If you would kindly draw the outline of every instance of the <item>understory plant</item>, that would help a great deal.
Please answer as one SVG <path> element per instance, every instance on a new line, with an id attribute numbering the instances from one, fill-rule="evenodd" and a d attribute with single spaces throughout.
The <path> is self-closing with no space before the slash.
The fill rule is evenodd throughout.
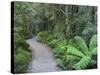
<path id="1" fill-rule="evenodd" d="M 85 42 L 85 40 L 79 36 L 75 36 L 73 40 L 70 40 L 67 46 L 66 59 L 67 65 L 65 66 L 71 69 L 75 69 L 78 70 L 88 68 L 88 66 L 92 66 L 97 64 L 97 35 L 93 35 L 91 39 L 90 40 L 89 47 Z"/>
<path id="2" fill-rule="evenodd" d="M 41 41 L 42 39 L 42 42 L 46 41 L 44 42 L 47 43 L 53 50 L 53 52 L 55 56 L 57 59 L 58 66 L 62 68 L 63 69 L 69 69 L 67 70 L 74 69 L 78 70 L 82 69 L 86 69 L 87 67 L 87 69 L 93 67 L 91 68 L 96 68 L 97 64 L 97 36 L 96 34 L 92 36 L 90 40 L 89 39 L 89 44 L 87 44 L 85 40 L 81 37 L 80 36 L 76 36 L 72 39 L 67 40 L 65 39 L 59 40 L 55 35 L 51 35 L 51 33 L 48 37 L 46 32 L 46 37 L 44 33 L 45 32 L 41 32 L 42 33 L 39 33 L 38 37 L 39 37 Z"/>
<path id="3" fill-rule="evenodd" d="M 41 31 L 43 32 L 39 32 L 37 35 L 38 41 L 45 43 L 47 41 L 48 33 L 47 31 Z"/>
<path id="4" fill-rule="evenodd" d="M 17 31 L 15 34 L 14 32 L 14 72 L 16 73 L 25 72 L 27 66 L 32 57 L 31 52 L 31 50 L 29 50 L 29 46 L 24 39 L 24 37 L 23 39 Z"/>

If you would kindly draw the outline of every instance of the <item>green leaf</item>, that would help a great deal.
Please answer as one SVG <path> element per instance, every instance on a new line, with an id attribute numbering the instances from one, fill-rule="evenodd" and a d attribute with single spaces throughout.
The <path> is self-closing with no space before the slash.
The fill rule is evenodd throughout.
<path id="1" fill-rule="evenodd" d="M 86 44 L 84 39 L 79 36 L 75 36 L 77 37 L 74 37 L 76 43 L 79 49 L 80 50 L 85 54 L 87 55 L 88 53 L 88 48 Z"/>
<path id="2" fill-rule="evenodd" d="M 80 70 L 81 69 L 85 69 L 87 67 L 91 60 L 91 57 L 89 56 L 84 56 L 80 61 L 73 66 L 73 68 Z"/>
<path id="3" fill-rule="evenodd" d="M 92 55 L 96 55 L 97 53 L 97 48 L 96 47 L 94 48 L 93 49 L 91 52 Z"/>
<path id="4" fill-rule="evenodd" d="M 73 59 L 77 60 L 80 60 L 82 58 L 77 56 L 71 55 L 65 55 L 68 57 L 65 59 L 70 60 L 75 60 Z"/>
<path id="5" fill-rule="evenodd" d="M 91 39 L 90 40 L 89 49 L 90 51 L 94 50 L 94 49 L 97 45 L 97 35 L 93 35 Z"/>
<path id="6" fill-rule="evenodd" d="M 56 59 L 58 66 L 62 68 L 62 69 L 66 69 L 65 65 L 64 67 L 65 64 L 63 60 L 64 59 L 58 59 L 57 60 Z"/>
<path id="7" fill-rule="evenodd" d="M 84 54 L 76 48 L 70 45 L 68 45 L 67 48 L 67 53 L 70 54 L 75 55 L 80 57 L 84 57 Z"/>

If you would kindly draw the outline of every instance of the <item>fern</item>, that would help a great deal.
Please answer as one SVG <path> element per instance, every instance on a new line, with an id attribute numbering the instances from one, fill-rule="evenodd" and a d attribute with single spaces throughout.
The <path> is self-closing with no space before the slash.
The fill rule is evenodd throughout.
<path id="1" fill-rule="evenodd" d="M 90 41 L 89 48 L 90 51 L 94 50 L 94 49 L 97 45 L 97 35 L 93 35 Z"/>
<path id="2" fill-rule="evenodd" d="M 91 55 L 96 55 L 97 53 L 97 48 L 96 47 L 91 51 Z"/>
<path id="3" fill-rule="evenodd" d="M 85 42 L 85 40 L 78 36 L 76 36 L 75 38 L 74 36 L 75 42 L 79 48 L 79 50 L 80 50 L 85 54 L 89 53 L 88 52 L 88 48 Z"/>
<path id="4" fill-rule="evenodd" d="M 56 57 L 59 58 L 61 58 L 57 61 L 59 66 L 63 69 L 73 69 L 73 68 L 78 70 L 87 68 L 92 65 L 96 64 L 97 63 L 96 59 L 97 61 L 96 57 L 97 53 L 97 49 L 96 45 L 97 47 L 96 41 L 97 43 L 96 38 L 98 36 L 94 35 L 93 35 L 90 41 L 89 48 L 85 42 L 85 40 L 79 36 L 74 37 L 74 39 L 72 39 L 68 40 L 68 45 L 67 43 L 62 41 L 58 43 L 61 43 L 56 46 L 58 47 L 55 47 L 53 51 L 54 51 Z"/>
<path id="5" fill-rule="evenodd" d="M 91 59 L 89 56 L 84 56 L 80 61 L 73 66 L 73 68 L 78 69 L 85 69 L 88 65 L 90 63 Z"/>
<path id="6" fill-rule="evenodd" d="M 68 41 L 68 45 L 71 45 L 77 48 L 78 48 L 74 40 L 75 39 L 69 39 Z"/>
<path id="7" fill-rule="evenodd" d="M 68 45 L 67 48 L 67 53 L 70 54 L 75 55 L 80 57 L 84 57 L 84 54 L 76 48 L 70 45 Z"/>
<path id="8" fill-rule="evenodd" d="M 65 61 L 61 59 L 57 59 L 56 61 L 57 61 L 58 66 L 62 68 L 62 69 L 66 69 L 65 65 Z"/>
<path id="9" fill-rule="evenodd" d="M 68 55 L 66 56 L 67 58 L 65 59 L 70 60 L 80 60 L 82 58 L 77 56 L 72 55 Z"/>
<path id="10" fill-rule="evenodd" d="M 97 54 L 97 46 L 96 48 L 97 44 L 97 39 L 96 41 L 97 36 L 95 35 L 93 35 L 90 41 L 89 48 L 88 48 L 86 43 L 85 42 L 81 37 L 77 36 L 72 40 L 71 39 L 68 43 L 69 45 L 67 47 L 67 59 L 65 60 L 69 61 L 70 60 L 71 61 L 68 65 L 67 63 L 68 68 L 69 66 L 71 67 L 69 68 L 73 67 L 75 69 L 84 69 L 88 67 L 89 66 L 96 64 L 96 58 L 95 59 L 94 56 L 96 57 Z M 70 63 L 74 63 L 73 66 L 72 65 L 70 66 L 70 64 Z M 75 63 L 75 62 L 77 59 L 78 61 Z M 76 58 L 79 57 L 81 58 Z M 77 44 L 77 48 L 76 46 Z"/>

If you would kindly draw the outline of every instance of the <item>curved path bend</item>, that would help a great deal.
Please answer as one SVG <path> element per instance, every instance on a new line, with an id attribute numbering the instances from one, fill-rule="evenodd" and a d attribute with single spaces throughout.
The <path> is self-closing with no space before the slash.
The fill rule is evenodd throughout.
<path id="1" fill-rule="evenodd" d="M 32 55 L 32 61 L 30 63 L 28 67 L 27 72 L 31 73 L 42 72 L 51 72 L 60 71 L 60 68 L 57 67 L 56 61 L 52 52 L 52 49 L 50 48 L 46 45 L 37 41 L 36 38 L 37 37 L 34 37 L 25 41 L 28 41 L 26 42 L 30 45 L 32 52 L 33 57 Z"/>

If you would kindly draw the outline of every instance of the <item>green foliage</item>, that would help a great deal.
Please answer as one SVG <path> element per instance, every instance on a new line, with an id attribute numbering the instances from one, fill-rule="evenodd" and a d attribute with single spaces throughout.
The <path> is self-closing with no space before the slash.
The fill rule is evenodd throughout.
<path id="1" fill-rule="evenodd" d="M 90 38 L 89 49 L 90 51 L 94 50 L 94 49 L 97 45 L 97 35 L 93 35 L 95 36 L 92 36 L 91 40 Z"/>
<path id="2" fill-rule="evenodd" d="M 91 51 L 91 55 L 96 55 L 97 53 L 97 47 L 96 47 Z"/>
<path id="3" fill-rule="evenodd" d="M 19 46 L 24 47 L 22 48 L 26 50 L 30 47 L 29 46 L 21 36 L 17 33 L 16 32 L 14 36 L 14 40 L 15 48 L 21 47 Z"/>
<path id="4" fill-rule="evenodd" d="M 76 48 L 70 45 L 68 45 L 67 48 L 67 54 L 75 55 L 80 57 L 84 57 L 84 54 Z"/>
<path id="5" fill-rule="evenodd" d="M 67 49 L 66 50 L 67 41 L 65 40 L 58 40 L 54 46 L 54 47 L 53 51 L 56 57 L 59 57 L 63 55 Z"/>
<path id="6" fill-rule="evenodd" d="M 91 60 L 91 57 L 89 56 L 84 56 L 80 61 L 73 66 L 73 68 L 78 69 L 76 70 L 84 69 L 88 66 Z"/>
<path id="7" fill-rule="evenodd" d="M 53 51 L 56 57 L 61 57 L 64 53 L 66 49 L 66 47 L 64 46 L 57 46 L 57 47 L 53 49 Z"/>
<path id="8" fill-rule="evenodd" d="M 49 46 L 53 48 L 56 47 L 57 43 L 57 39 L 53 39 L 48 42 Z"/>
<path id="9" fill-rule="evenodd" d="M 32 51 L 29 50 L 29 46 L 25 41 L 20 35 L 18 32 L 15 32 L 14 35 L 14 72 L 17 73 L 25 71 L 26 70 L 24 70 L 27 65 L 31 59 L 31 57 L 32 57 L 30 52 Z"/>
<path id="10" fill-rule="evenodd" d="M 89 65 L 92 65 L 97 63 L 94 62 L 97 61 L 96 58 L 93 59 L 94 56 L 96 56 L 96 51 L 98 50 L 96 49 L 96 45 L 94 46 L 94 50 L 92 51 L 88 50 L 91 49 L 91 47 L 93 47 L 93 46 L 91 46 L 88 49 L 86 44 L 85 41 L 82 38 L 78 36 L 73 39 L 77 42 L 73 42 L 73 43 L 77 44 L 78 47 L 75 48 L 74 46 L 71 46 L 69 45 L 67 46 L 67 55 L 75 56 L 73 58 L 75 57 L 76 60 L 76 56 L 80 56 L 81 58 L 79 59 L 79 61 L 77 61 L 76 63 L 72 64 L 73 66 L 72 66 L 74 69 L 79 69 L 80 70 L 80 69 L 84 69 L 87 68 Z M 93 35 L 92 38 L 91 38 L 92 40 L 90 40 L 91 45 L 95 43 L 96 44 L 96 41 L 97 40 L 96 37 L 94 38 L 94 36 L 96 36 L 96 35 Z M 73 59 L 70 59 L 68 60 L 68 58 L 67 59 L 68 62 L 69 60 L 73 60 Z M 88 53 L 83 54 L 84 53 L 84 51 Z M 83 49 L 84 51 L 81 50 Z M 95 41 L 93 41 L 94 39 Z M 94 61 L 93 63 L 92 61 Z M 67 64 L 68 66 L 70 66 Z M 87 49 L 87 50 L 84 50 Z M 77 40 L 77 41 L 76 40 Z M 70 62 L 71 63 L 71 62 Z M 91 62 L 92 62 L 92 63 Z"/>
<path id="11" fill-rule="evenodd" d="M 72 60 L 73 60 L 75 61 L 73 62 L 78 61 L 82 58 L 80 57 L 75 55 L 67 54 L 67 51 L 66 53 L 66 62 Z"/>
<path id="12" fill-rule="evenodd" d="M 18 2 L 14 2 L 14 29 L 15 27 L 16 31 L 20 32 L 18 33 L 21 34 L 22 37 L 26 39 L 31 37 L 32 35 L 33 30 L 33 26 L 32 22 L 33 16 L 32 16 L 34 12 L 33 10 L 33 6 L 32 8 L 30 3 Z"/>
<path id="13" fill-rule="evenodd" d="M 96 18 L 97 14 L 96 16 L 97 12 L 96 10 L 98 9 L 96 7 L 82 6 L 78 7 L 80 6 L 71 5 L 73 6 L 66 6 L 66 12 L 67 16 L 66 21 L 66 29 L 67 27 L 66 32 L 66 38 L 70 37 L 68 38 L 70 38 L 74 36 L 81 35 L 83 36 L 86 41 L 88 41 L 91 37 L 92 35 L 97 33 L 97 28 L 96 30 L 97 26 L 97 16 Z"/>
<path id="14" fill-rule="evenodd" d="M 57 41 L 58 45 L 53 49 L 53 51 L 55 55 L 58 59 L 57 62 L 59 67 L 61 67 L 63 69 L 79 69 L 77 70 L 88 68 L 88 66 L 91 66 L 97 63 L 96 61 L 98 60 L 94 57 L 96 57 L 96 53 L 97 49 L 95 44 L 93 51 L 89 50 L 92 46 L 88 48 L 88 47 L 84 39 L 79 36 L 75 36 L 74 39 L 69 39 L 68 42 L 68 45 L 66 40 L 66 44 L 64 41 L 62 43 L 58 42 Z M 93 35 L 91 39 L 93 40 L 90 40 L 91 45 L 92 44 L 96 43 L 96 39 L 97 38 L 92 38 L 97 35 Z M 94 39 L 95 41 L 93 41 Z"/>
<path id="15" fill-rule="evenodd" d="M 64 60 L 60 59 L 58 59 L 56 60 L 59 67 L 63 69 L 66 69 Z"/>
<path id="16" fill-rule="evenodd" d="M 22 38 L 27 39 L 31 37 L 32 37 L 32 33 L 31 33 L 27 31 L 27 32 L 22 29 L 24 28 L 20 27 L 15 27 L 14 30 L 15 33 L 16 31 L 15 35 L 18 33 Z"/>
<path id="17" fill-rule="evenodd" d="M 75 41 L 75 43 L 78 47 L 80 51 L 81 49 L 83 53 L 86 54 L 88 53 L 88 48 L 85 42 L 85 40 L 78 36 L 76 36 L 74 37 Z"/>
<path id="18" fill-rule="evenodd" d="M 17 51 L 15 55 L 14 56 L 14 63 L 17 65 L 23 65 L 27 64 L 30 60 L 30 58 L 31 54 L 20 47 L 16 49 L 18 50 Z"/>
<path id="19" fill-rule="evenodd" d="M 28 39 L 32 37 L 32 33 L 28 32 L 22 32 L 24 31 L 20 32 L 20 34 L 24 39 Z"/>
<path id="20" fill-rule="evenodd" d="M 50 42 L 55 39 L 57 39 L 57 37 L 55 35 L 51 34 L 49 35 L 48 36 L 47 41 Z"/>
<path id="21" fill-rule="evenodd" d="M 58 41 L 56 36 L 52 34 L 49 34 L 47 38 L 47 43 L 50 47 L 54 48 L 55 46 L 56 48 L 57 42 Z"/>
<path id="22" fill-rule="evenodd" d="M 45 31 L 41 31 L 43 32 L 39 32 L 37 35 L 38 40 L 42 42 L 46 42 L 47 41 L 48 33 Z"/>
<path id="23" fill-rule="evenodd" d="M 28 62 L 26 61 L 30 56 L 31 58 L 30 54 L 31 54 L 28 48 L 29 46 L 25 41 L 25 39 L 31 38 L 33 34 L 35 35 L 36 33 L 38 41 L 48 44 L 53 50 L 54 54 L 58 59 L 57 61 L 59 66 L 63 69 L 83 69 L 87 68 L 92 65 L 97 64 L 97 58 L 96 60 L 97 54 L 97 35 L 93 35 L 98 33 L 97 32 L 96 27 L 97 29 L 97 7 L 93 6 L 86 6 L 68 5 L 49 4 L 33 3 L 27 2 L 14 2 L 14 47 L 15 55 L 14 53 L 15 61 L 15 65 L 18 64 L 17 66 L 16 67 L 16 71 L 18 71 L 19 72 L 21 67 L 19 66 L 18 65 L 23 63 L 23 64 Z M 21 61 L 23 62 L 18 62 Z M 21 66 L 23 66 L 22 64 Z M 25 58 L 26 57 L 28 58 Z M 89 60 L 91 61 L 88 61 Z"/>

